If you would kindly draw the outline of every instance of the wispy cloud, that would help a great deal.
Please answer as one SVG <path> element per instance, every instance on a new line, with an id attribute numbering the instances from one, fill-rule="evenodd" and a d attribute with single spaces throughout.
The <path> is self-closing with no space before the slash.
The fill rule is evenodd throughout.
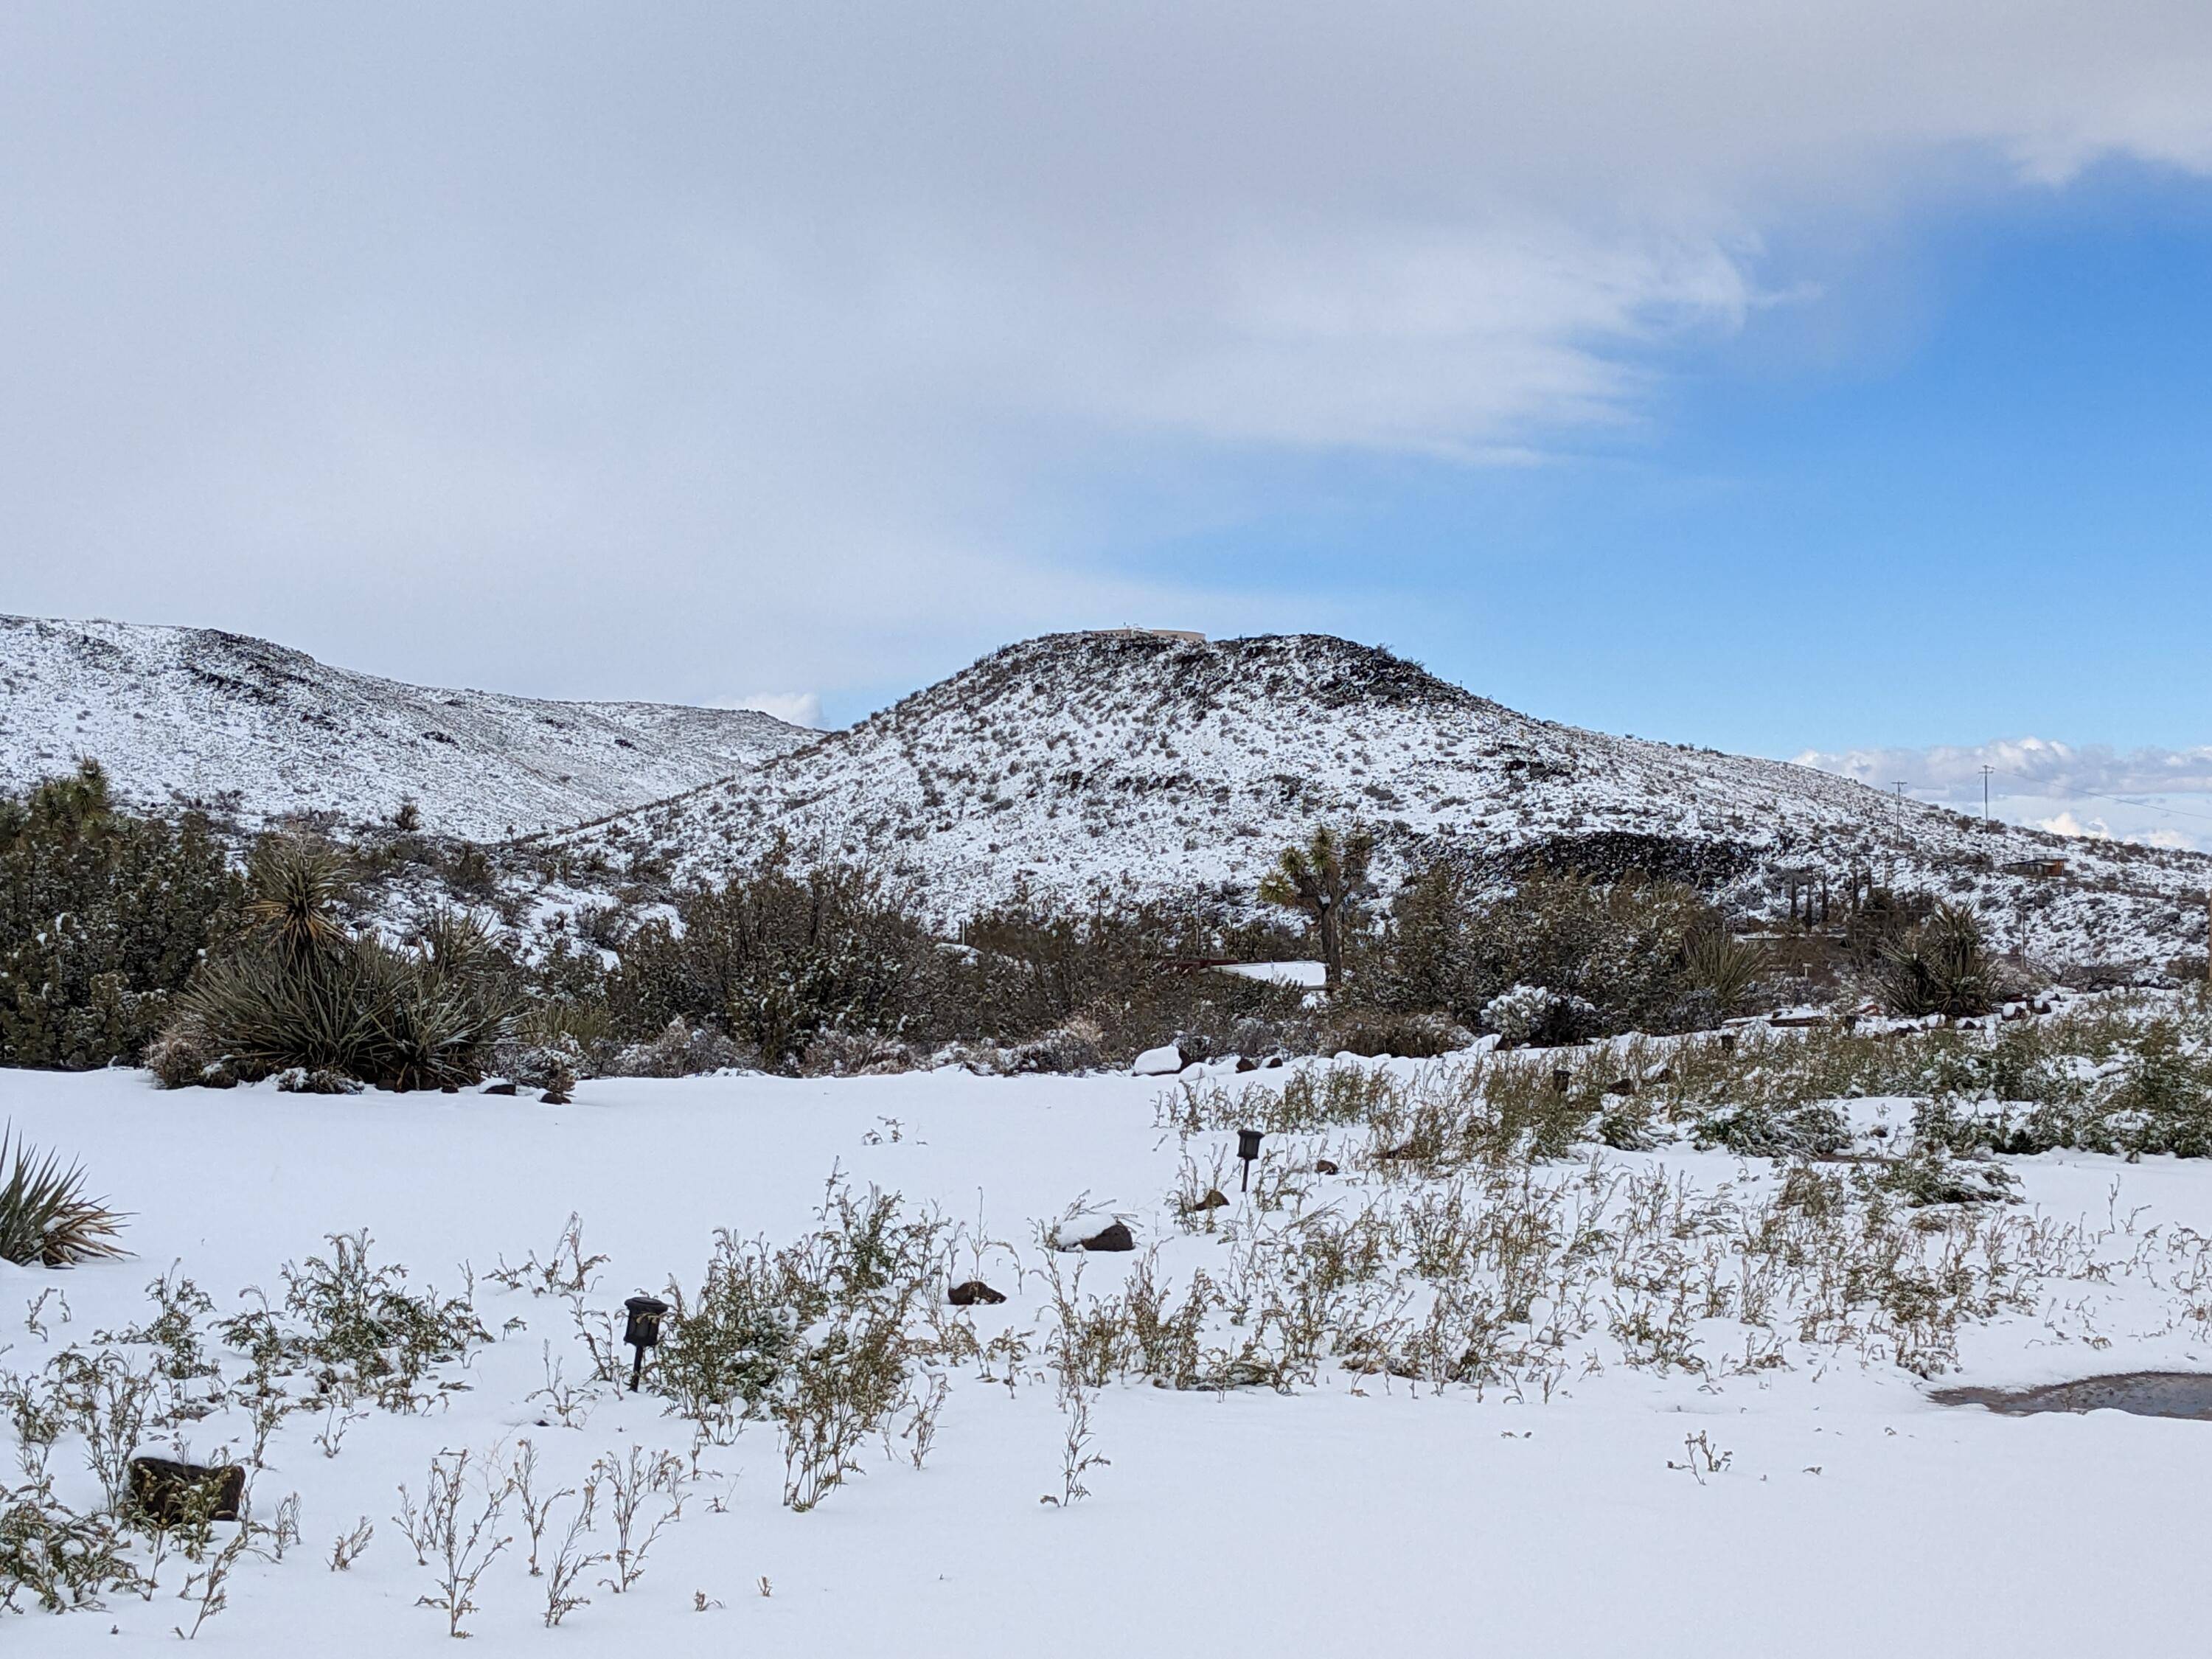
<path id="1" fill-rule="evenodd" d="M 1851 777 L 1886 790 L 1901 784 L 1917 798 L 1977 810 L 1984 799 L 1984 767 L 1989 767 L 1989 799 L 1995 816 L 2063 835 L 2179 848 L 2212 848 L 2212 745 L 2185 749 L 2142 748 L 2127 750 L 2027 738 L 1969 745 L 1941 745 L 1921 749 L 1877 747 L 1833 752 L 1808 750 L 1794 757 L 1797 763 Z"/>
<path id="2" fill-rule="evenodd" d="M 643 11 L 493 3 L 384 7 L 368 25 L 315 7 L 18 6 L 0 18 L 0 217 L 9 371 L 0 378 L 0 497 L 9 503 L 9 607 L 240 626 L 385 672 L 569 694 L 708 697 L 734 648 L 751 684 L 842 687 L 900 679 L 1023 632 L 1135 615 L 1249 626 L 1265 609 L 1116 563 L 1095 507 L 1147 463 L 1174 477 L 1208 453 L 1328 449 L 1516 461 L 1654 418 L 1683 348 L 1732 335 L 1755 310 L 1820 304 L 1818 258 L 1773 270 L 1767 248 L 1852 246 L 1944 195 L 2051 185 L 2113 155 L 2212 172 L 2212 8 L 2021 4 L 1995 26 L 1983 0 L 1831 0 L 1547 7 L 1285 0 L 1266 22 L 1235 4 L 662 6 Z"/>
<path id="3" fill-rule="evenodd" d="M 1835 752 L 1807 750 L 1794 757 L 1797 763 L 1840 774 L 1885 788 L 1900 781 L 1919 798 L 1966 803 L 1982 799 L 1984 767 L 1990 767 L 1992 793 L 2053 799 L 2212 793 L 2212 745 L 2183 749 L 2142 748 L 2123 750 L 2102 745 L 2079 745 L 2030 737 L 1969 745 L 1941 745 L 1922 749 L 1869 748 Z"/>

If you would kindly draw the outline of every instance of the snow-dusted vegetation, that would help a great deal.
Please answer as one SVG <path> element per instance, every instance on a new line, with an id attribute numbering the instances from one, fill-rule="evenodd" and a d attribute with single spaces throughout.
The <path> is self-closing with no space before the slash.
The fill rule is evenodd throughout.
<path id="1" fill-rule="evenodd" d="M 0 1609 L 25 1651 L 182 1639 L 379 1656 L 446 1641 L 835 1653 L 1010 1651 L 1065 1628 L 1103 1648 L 1463 1653 L 1472 1642 L 1589 1653 L 2094 1647 L 2122 1613 L 2153 1646 L 2186 1639 L 2187 1604 L 2120 1586 L 2194 1565 L 2170 1520 L 2212 1469 L 2200 1424 L 2077 1408 L 2212 1409 L 2193 1382 L 2212 1328 L 2212 1036 L 2197 860 L 1987 829 L 1798 769 L 1579 732 L 1517 717 L 1382 653 L 1311 637 L 1203 644 L 1114 635 L 1018 646 L 857 727 L 639 812 L 497 843 L 333 816 L 157 806 L 94 764 L 0 799 Z M 2067 1574 L 2033 1575 L 1996 1608 L 1955 1592 L 2046 1547 L 2048 1481 L 2080 1526 Z M 1942 1548 L 1900 1539 L 1899 1517 L 1941 1513 Z M 1879 1573 L 1881 1595 L 1835 1595 L 1850 1569 Z"/>
<path id="2" fill-rule="evenodd" d="M 1053 635 L 1008 647 L 840 733 L 690 794 L 544 840 L 545 879 L 595 859 L 622 876 L 717 878 L 777 845 L 878 866 L 942 924 L 1024 896 L 1074 911 L 1197 896 L 1246 914 L 1277 853 L 1320 823 L 1365 825 L 1374 834 L 1382 887 L 1442 859 L 1508 872 L 1547 857 L 1613 872 L 1637 867 L 1713 887 L 1740 909 L 1784 909 L 1792 894 L 1826 893 L 1829 910 L 1854 883 L 1929 891 L 1978 906 L 2013 944 L 2051 961 L 2154 963 L 2203 940 L 2204 857 L 1991 826 L 1796 765 L 1583 731 L 1518 714 L 1378 648 L 1314 635 L 1200 642 L 1125 633 Z"/>
<path id="3" fill-rule="evenodd" d="M 341 1653 L 426 1650 L 456 1632 L 520 1652 L 555 1642 L 701 1650 L 977 1652 L 1076 1619 L 1096 1645 L 1462 1652 L 1469 1634 L 1561 1652 L 1711 1652 L 1717 1606 L 1747 1643 L 1838 1655 L 1907 1641 L 2057 1652 L 2125 1621 L 2151 1643 L 2185 1640 L 2189 1562 L 2179 1513 L 2212 1464 L 2200 1425 L 2114 1414 L 2013 1419 L 1942 1394 L 2197 1366 L 2212 1329 L 2212 1199 L 2184 1139 L 2205 1129 L 2208 1016 L 2195 996 L 2076 998 L 1962 1029 L 1887 1024 L 1239 1072 L 1230 1059 L 1171 1078 L 979 1079 L 961 1069 L 827 1082 L 738 1077 L 583 1082 L 574 1097 L 159 1093 L 138 1073 L 12 1075 L 8 1109 L 33 1145 L 90 1156 L 135 1259 L 0 1269 L 9 1471 L 0 1528 L 0 1593 L 32 1617 L 6 1626 L 27 1652 L 176 1638 Z M 1955 1592 L 2044 1548 L 2056 1520 L 2033 1494 L 2063 1486 L 2071 1571 L 2022 1576 L 1994 1603 Z M 2039 1116 L 2094 1131 L 2099 1149 L 1990 1150 Z M 240 1474 L 236 1521 L 216 1475 L 155 1488 L 130 1455 Z M 624 1298 L 667 1304 L 634 1395 Z M 1880 1595 L 1828 1594 L 1850 1561 L 1879 1564 Z M 1941 1516 L 1942 1547 L 1899 1547 L 1900 1516 Z M 1247 1180 L 1237 1131 L 1262 1132 Z"/>

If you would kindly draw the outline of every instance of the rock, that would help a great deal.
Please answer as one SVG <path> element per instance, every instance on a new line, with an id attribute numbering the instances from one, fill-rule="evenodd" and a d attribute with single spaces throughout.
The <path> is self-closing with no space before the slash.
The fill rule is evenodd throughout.
<path id="1" fill-rule="evenodd" d="M 501 1079 L 486 1083 L 480 1091 L 483 1095 L 512 1097 L 518 1095 L 517 1085 L 511 1081 Z"/>
<path id="2" fill-rule="evenodd" d="M 1228 1206 L 1231 1202 L 1218 1188 L 1210 1188 L 1191 1206 L 1194 1211 L 1210 1211 Z"/>
<path id="3" fill-rule="evenodd" d="M 1314 1166 L 1315 1173 L 1321 1175 L 1334 1175 L 1340 1173 L 1339 1165 L 1330 1159 L 1322 1158 L 1316 1161 Z"/>
<path id="4" fill-rule="evenodd" d="M 1237 1073 L 1245 1073 L 1260 1069 L 1261 1063 L 1258 1059 L 1246 1055 L 1237 1055 L 1235 1060 L 1235 1069 Z"/>
<path id="5" fill-rule="evenodd" d="M 1134 1238 L 1127 1224 L 1117 1220 L 1094 1235 L 1079 1241 L 1080 1248 L 1087 1251 L 1110 1252 L 1127 1252 L 1135 1249 Z"/>
<path id="6" fill-rule="evenodd" d="M 245 1492 L 246 1473 L 242 1466 L 202 1467 L 157 1457 L 135 1456 L 129 1462 L 129 1486 L 131 1501 L 137 1510 L 158 1528 L 205 1521 L 238 1521 Z"/>
<path id="7" fill-rule="evenodd" d="M 981 1304 L 994 1305 L 1006 1302 L 1007 1297 L 980 1279 L 973 1279 L 951 1286 L 948 1292 L 948 1300 L 953 1306 L 967 1306 Z"/>
<path id="8" fill-rule="evenodd" d="M 1180 1050 L 1174 1043 L 1146 1050 L 1137 1057 L 1131 1068 L 1133 1075 L 1139 1076 L 1170 1076 L 1181 1072 L 1186 1064 Z"/>

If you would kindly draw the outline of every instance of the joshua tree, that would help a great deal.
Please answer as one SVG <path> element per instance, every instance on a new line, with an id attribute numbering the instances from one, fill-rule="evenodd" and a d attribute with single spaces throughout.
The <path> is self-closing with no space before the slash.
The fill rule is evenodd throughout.
<path id="1" fill-rule="evenodd" d="M 1312 919 L 1319 937 L 1329 989 L 1337 988 L 1342 975 L 1345 923 L 1370 890 L 1368 876 L 1373 839 L 1366 832 L 1355 830 L 1341 836 L 1322 825 L 1315 830 L 1307 846 L 1288 848 L 1259 885 L 1258 896 L 1265 902 L 1297 910 Z"/>

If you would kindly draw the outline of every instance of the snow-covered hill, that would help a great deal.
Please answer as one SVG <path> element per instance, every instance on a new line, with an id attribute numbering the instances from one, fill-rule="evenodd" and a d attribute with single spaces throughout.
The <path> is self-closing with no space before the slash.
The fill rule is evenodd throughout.
<path id="1" fill-rule="evenodd" d="M 760 713 L 623 702 L 562 703 L 477 691 L 426 689 L 345 671 L 268 641 L 211 630 L 0 617 L 0 787 L 19 789 L 89 756 L 104 764 L 123 798 L 146 806 L 185 800 L 218 806 L 251 824 L 295 812 L 334 813 L 345 823 L 386 819 L 411 797 L 428 830 L 482 840 L 572 823 L 726 776 L 808 741 L 812 734 Z"/>
<path id="2" fill-rule="evenodd" d="M 1853 875 L 1976 900 L 2008 949 L 2024 927 L 2030 950 L 2054 960 L 2153 961 L 2203 944 L 2206 858 L 1979 823 L 1796 765 L 1601 734 L 1529 718 L 1451 684 L 1387 652 L 1322 635 L 1262 637 L 1210 643 L 1126 634 L 1056 635 L 1007 647 L 856 726 L 726 781 L 551 838 L 557 844 L 671 864 L 679 875 L 712 878 L 786 836 L 797 849 L 874 862 L 944 921 L 1027 892 L 1071 905 L 1199 892 L 1240 908 L 1280 848 L 1318 823 L 1364 823 L 1376 833 L 1383 881 L 1439 854 L 1504 866 L 1518 854 L 1678 864 L 1755 908 L 1782 900 L 1793 877 L 1825 878 L 1836 896 Z M 2007 873 L 2007 863 L 2065 858 L 2062 878 Z"/>

